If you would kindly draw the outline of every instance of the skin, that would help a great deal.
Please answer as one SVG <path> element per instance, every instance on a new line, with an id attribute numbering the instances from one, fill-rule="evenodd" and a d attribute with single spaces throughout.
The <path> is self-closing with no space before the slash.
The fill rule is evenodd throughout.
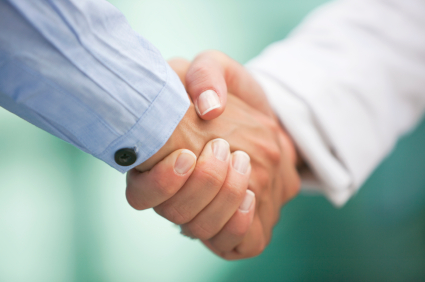
<path id="1" fill-rule="evenodd" d="M 291 140 L 283 130 L 267 103 L 260 87 L 244 68 L 228 58 L 212 53 L 204 53 L 191 64 L 183 60 L 174 60 L 169 63 L 182 80 L 195 103 L 198 96 L 205 90 L 214 89 L 219 95 L 222 107 L 208 113 L 206 117 L 198 118 L 193 102 L 186 114 L 165 146 L 151 158 L 128 174 L 127 198 L 130 204 L 137 209 L 154 208 L 157 213 L 171 221 L 182 226 L 183 233 L 191 237 L 199 239 L 216 254 L 226 259 L 238 259 L 250 257 L 260 254 L 271 239 L 272 230 L 278 219 L 281 206 L 297 194 L 299 187 L 299 180 L 295 166 L 297 155 Z M 245 175 L 235 171 L 231 164 L 234 154 L 224 161 L 217 160 L 212 153 L 211 139 L 222 138 L 229 142 L 231 151 L 241 150 L 247 152 L 251 158 L 251 167 Z M 172 167 L 182 148 L 192 150 L 198 157 L 198 161 L 186 175 L 176 175 Z M 238 208 L 246 194 L 246 188 L 255 193 L 255 199 L 248 212 L 242 212 Z M 229 90 L 235 91 L 236 95 L 227 95 L 227 85 Z M 238 96 L 248 100 L 243 102 Z"/>

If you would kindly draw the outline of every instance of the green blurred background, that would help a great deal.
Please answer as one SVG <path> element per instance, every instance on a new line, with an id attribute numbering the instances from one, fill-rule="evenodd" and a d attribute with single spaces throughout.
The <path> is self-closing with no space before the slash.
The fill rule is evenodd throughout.
<path id="1" fill-rule="evenodd" d="M 343 209 L 335 209 L 322 197 L 299 196 L 282 210 L 281 221 L 275 229 L 274 238 L 264 254 L 254 259 L 227 263 L 208 252 L 199 242 L 182 237 L 176 227 L 151 211 L 138 212 L 129 207 L 124 197 L 125 177 L 105 164 L 38 129 L 0 108 L 0 281 L 50 282 L 65 281 L 206 281 L 425 281 L 425 123 L 421 124 L 414 132 L 400 141 L 396 149 L 375 172 L 358 194 Z M 224 0 L 206 1 L 184 0 L 112 0 L 114 4 L 125 14 L 133 27 L 157 46 L 165 57 L 181 56 L 190 59 L 202 50 L 215 49 L 223 51 L 242 63 L 257 55 L 265 46 L 286 36 L 311 10 L 325 2 L 318 0 Z"/>

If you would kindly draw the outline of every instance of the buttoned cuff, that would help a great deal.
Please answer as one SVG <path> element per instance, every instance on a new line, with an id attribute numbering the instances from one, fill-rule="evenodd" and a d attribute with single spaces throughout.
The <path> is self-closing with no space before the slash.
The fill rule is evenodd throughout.
<path id="1" fill-rule="evenodd" d="M 159 94 L 146 111 L 132 128 L 128 132 L 117 139 L 102 153 L 94 156 L 102 160 L 114 168 L 123 173 L 144 162 L 157 152 L 168 140 L 179 123 L 189 108 L 190 102 L 185 89 L 176 73 L 167 64 L 167 82 Z M 126 166 L 119 165 L 116 160 L 116 153 L 120 150 L 126 148 L 132 150 L 135 154 L 136 160 L 133 164 Z"/>

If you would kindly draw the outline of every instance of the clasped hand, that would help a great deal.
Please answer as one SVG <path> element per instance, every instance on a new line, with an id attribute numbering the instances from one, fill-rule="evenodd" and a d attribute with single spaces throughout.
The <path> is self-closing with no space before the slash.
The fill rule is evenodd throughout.
<path id="1" fill-rule="evenodd" d="M 153 208 L 159 214 L 172 222 L 181 226 L 183 234 L 201 240 L 208 248 L 221 257 L 229 260 L 247 258 L 260 254 L 271 239 L 272 229 L 279 217 L 281 206 L 297 194 L 300 185 L 295 166 L 297 155 L 292 141 L 282 129 L 268 104 L 261 88 L 243 67 L 222 53 L 211 51 L 200 55 L 191 63 L 181 59 L 173 60 L 169 62 L 184 84 L 193 102 L 169 140 L 154 156 L 128 173 L 126 195 L 131 206 L 139 210 Z M 220 102 L 219 106 L 208 109 L 211 100 Z"/>

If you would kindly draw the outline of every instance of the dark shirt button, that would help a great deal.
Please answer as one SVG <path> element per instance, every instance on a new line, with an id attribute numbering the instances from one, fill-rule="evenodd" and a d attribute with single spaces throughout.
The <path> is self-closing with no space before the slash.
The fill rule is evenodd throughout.
<path id="1" fill-rule="evenodd" d="M 134 149 L 128 148 L 124 148 L 119 150 L 115 153 L 115 160 L 118 165 L 125 166 L 129 166 L 135 163 L 137 159 L 136 151 L 135 153 Z"/>

